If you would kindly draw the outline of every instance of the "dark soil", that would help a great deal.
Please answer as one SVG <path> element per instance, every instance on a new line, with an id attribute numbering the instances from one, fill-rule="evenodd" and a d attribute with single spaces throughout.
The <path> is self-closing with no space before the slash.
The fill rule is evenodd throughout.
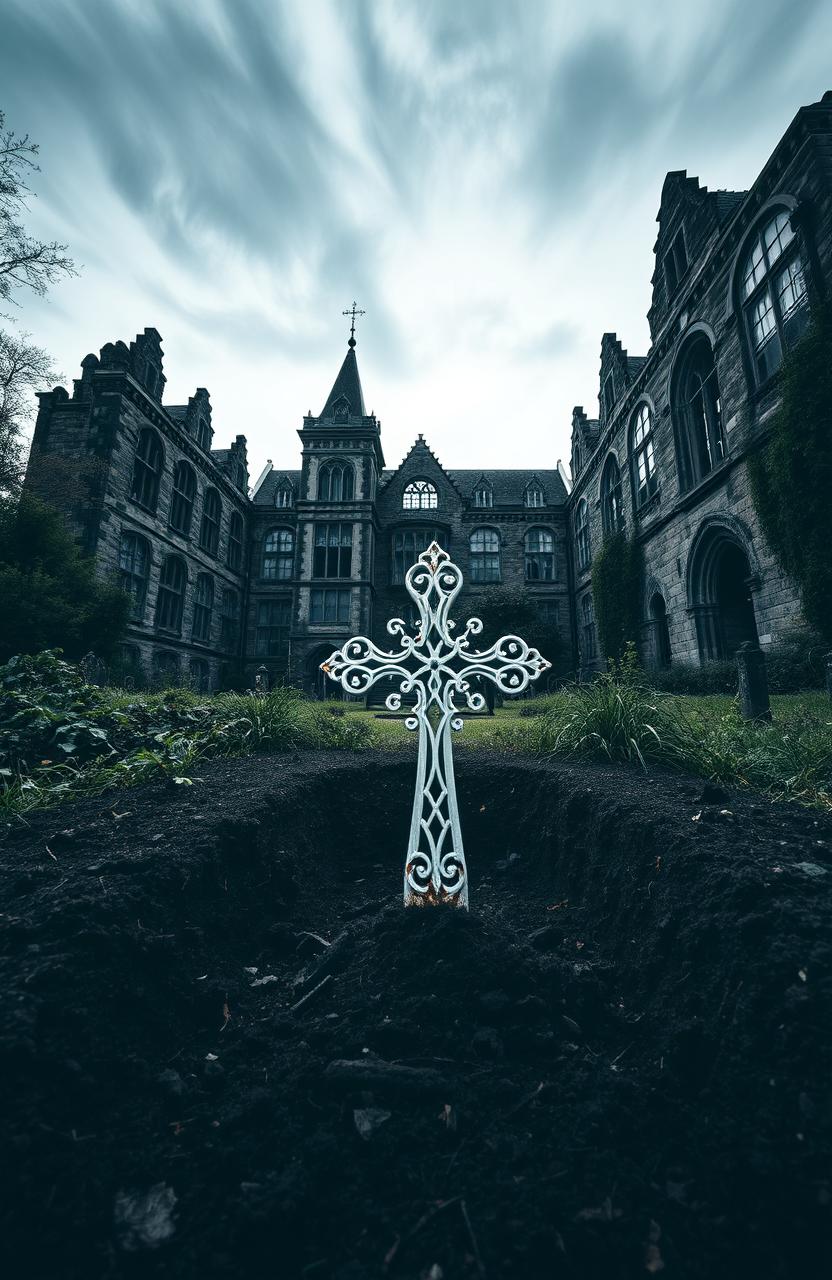
<path id="1" fill-rule="evenodd" d="M 430 1280 L 642 1277 L 783 1280 L 832 1274 L 832 823 L 809 810 L 707 791 L 697 782 L 459 752 L 459 783 L 473 910 L 401 909 L 401 879 L 414 769 L 410 757 L 378 753 L 214 762 L 189 789 L 140 788 L 34 815 L 1 844 L 0 1085 L 2 1096 L 0 1243 L 8 1276 L 70 1280 L 125 1276 Z"/>

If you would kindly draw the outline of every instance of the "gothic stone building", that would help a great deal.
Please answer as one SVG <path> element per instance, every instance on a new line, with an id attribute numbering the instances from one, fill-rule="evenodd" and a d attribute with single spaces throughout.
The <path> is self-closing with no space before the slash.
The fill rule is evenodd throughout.
<path id="1" fill-rule="evenodd" d="M 124 654 L 126 661 L 163 679 L 187 678 L 212 688 L 240 673 L 250 685 L 257 667 L 320 689 L 319 662 L 350 635 L 363 632 L 384 643 L 388 617 L 413 618 L 403 573 L 434 536 L 463 568 L 466 585 L 457 607 L 460 616 L 476 612 L 477 596 L 494 583 L 521 585 L 536 599 L 570 667 L 591 671 L 604 665 L 596 634 L 590 576 L 592 559 L 607 535 L 624 528 L 640 541 L 645 557 L 641 654 L 650 665 L 707 661 L 730 655 L 746 638 L 770 647 L 801 617 L 797 591 L 778 569 L 758 527 L 749 491 L 746 458 L 764 442 L 778 394 L 775 375 L 785 352 L 798 340 L 832 276 L 832 94 L 799 112 L 749 192 L 710 191 L 681 171 L 667 174 L 661 197 L 647 356 L 629 356 L 614 333 L 603 337 L 598 418 L 572 411 L 572 484 L 562 470 L 446 470 L 421 435 L 397 469 L 385 469 L 379 420 L 365 409 L 353 339 L 322 412 L 303 419 L 299 471 L 265 470 L 249 494 L 245 438 L 238 435 L 229 449 L 214 449 L 209 396 L 201 387 L 185 406 L 165 406 L 161 340 L 154 329 L 85 357 L 71 397 L 61 386 L 41 395 L 29 478 L 33 487 L 62 464 L 77 471 L 76 491 L 68 508 L 82 542 L 104 572 L 118 575 L 134 601 Z"/>
<path id="2" fill-rule="evenodd" d="M 601 346 L 599 414 L 591 419 L 577 406 L 572 419 L 572 488 L 569 504 L 577 642 L 583 666 L 596 669 L 603 662 L 596 636 L 590 574 L 592 559 L 606 536 L 623 527 L 640 542 L 644 557 L 642 656 L 652 666 L 677 661 L 698 663 L 731 656 L 744 640 L 774 646 L 801 620 L 798 590 L 779 570 L 760 530 L 750 494 L 747 458 L 765 442 L 778 399 L 777 371 L 784 355 L 804 333 L 813 308 L 826 297 L 832 277 L 832 91 L 820 101 L 800 110 L 749 191 L 710 191 L 683 171 L 667 173 L 661 197 L 649 320 L 651 343 L 647 356 L 629 356 L 614 333 L 605 334 Z"/>

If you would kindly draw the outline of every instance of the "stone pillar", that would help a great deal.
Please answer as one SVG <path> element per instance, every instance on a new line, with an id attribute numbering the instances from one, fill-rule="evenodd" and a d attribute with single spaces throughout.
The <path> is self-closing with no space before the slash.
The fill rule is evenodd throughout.
<path id="1" fill-rule="evenodd" d="M 742 716 L 748 720 L 772 720 L 772 714 L 770 708 L 765 656 L 759 646 L 751 642 L 746 642 L 741 645 L 736 654 L 739 682 L 739 692 Z"/>
<path id="2" fill-rule="evenodd" d="M 269 692 L 269 675 L 268 670 L 264 663 L 257 670 L 255 676 L 255 695 L 263 697 Z"/>
<path id="3" fill-rule="evenodd" d="M 825 667 L 826 687 L 827 693 L 832 701 L 832 651 L 825 656 Z"/>

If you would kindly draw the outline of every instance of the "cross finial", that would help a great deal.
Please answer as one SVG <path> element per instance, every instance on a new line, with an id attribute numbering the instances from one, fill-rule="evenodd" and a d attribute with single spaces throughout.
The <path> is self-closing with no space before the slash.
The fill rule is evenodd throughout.
<path id="1" fill-rule="evenodd" d="M 351 316 L 351 326 L 350 337 L 348 345 L 352 348 L 356 347 L 355 334 L 355 320 L 356 316 L 362 316 L 366 314 L 365 310 L 358 309 L 355 300 L 351 308 L 341 313 L 346 316 Z"/>

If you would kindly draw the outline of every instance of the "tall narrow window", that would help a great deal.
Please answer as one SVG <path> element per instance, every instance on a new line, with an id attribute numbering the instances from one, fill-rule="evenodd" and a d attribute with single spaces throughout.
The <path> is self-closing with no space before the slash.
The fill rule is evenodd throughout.
<path id="1" fill-rule="evenodd" d="M 293 504 L 293 492 L 290 486 L 286 485 L 280 485 L 275 492 L 275 507 L 282 509 L 292 508 Z"/>
<path id="2" fill-rule="evenodd" d="M 611 371 L 604 380 L 603 393 L 605 412 L 607 418 L 611 417 L 615 404 L 615 394 L 613 376 Z"/>
<path id="3" fill-rule="evenodd" d="M 316 524 L 314 537 L 313 576 L 331 578 L 350 578 L 352 571 L 352 525 L 348 523 Z"/>
<path id="4" fill-rule="evenodd" d="M 433 526 L 413 525 L 394 532 L 392 542 L 392 584 L 404 584 L 407 570 L 416 563 L 418 557 L 435 541 L 439 542 L 445 550 L 449 549 L 449 535 Z"/>
<path id="5" fill-rule="evenodd" d="M 725 458 L 725 446 L 717 375 L 710 343 L 704 335 L 697 335 L 682 356 L 675 380 L 674 412 L 680 481 L 680 487 L 683 491 L 692 487 Z"/>
<path id="6" fill-rule="evenodd" d="M 481 483 L 474 491 L 474 506 L 478 508 L 491 508 L 493 505 L 493 492 L 490 484 Z"/>
<path id="7" fill-rule="evenodd" d="M 525 577 L 527 581 L 553 581 L 555 576 L 554 538 L 552 533 L 545 529 L 533 529 L 528 531 L 525 537 Z"/>
<path id="8" fill-rule="evenodd" d="M 648 404 L 643 402 L 637 408 L 631 420 L 629 436 L 629 449 L 633 480 L 634 504 L 636 508 L 643 506 L 658 490 L 658 477 L 655 460 L 651 416 Z"/>
<path id="9" fill-rule="evenodd" d="M 623 529 L 622 490 L 620 469 L 615 455 L 611 453 L 605 463 L 601 483 L 601 500 L 602 528 L 605 536 L 609 536 Z"/>
<path id="10" fill-rule="evenodd" d="M 499 582 L 501 578 L 500 553 L 500 537 L 496 530 L 489 528 L 478 528 L 471 533 L 470 541 L 471 581 L 477 583 Z"/>
<path id="11" fill-rule="evenodd" d="M 194 641 L 205 643 L 210 641 L 211 624 L 214 596 L 214 586 L 212 578 L 207 574 L 201 574 L 197 577 L 194 598 L 192 637 Z"/>
<path id="12" fill-rule="evenodd" d="M 196 491 L 196 478 L 193 468 L 185 460 L 180 460 L 174 469 L 173 484 L 169 522 L 171 527 L 185 537 L 189 537 Z"/>
<path id="13" fill-rule="evenodd" d="M 762 224 L 756 232 L 743 262 L 740 275 L 740 293 L 745 319 L 745 327 L 751 351 L 757 382 L 761 384 L 780 366 L 784 351 L 789 350 L 805 330 L 809 320 L 809 309 L 803 261 L 798 238 L 792 228 L 789 212 L 783 208 Z"/>
<path id="14" fill-rule="evenodd" d="M 346 626 L 350 620 L 350 613 L 351 593 L 349 589 L 317 589 L 313 588 L 310 594 L 310 623 L 333 623 Z"/>
<path id="15" fill-rule="evenodd" d="M 132 621 L 139 622 L 144 617 L 150 562 L 150 546 L 143 537 L 133 533 L 123 532 L 120 539 L 119 556 L 120 586 L 131 598 L 130 616 Z"/>
<path id="16" fill-rule="evenodd" d="M 189 664 L 189 681 L 191 688 L 197 691 L 204 692 L 208 690 L 210 685 L 210 669 L 208 661 L 203 658 L 191 658 Z"/>
<path id="17" fill-rule="evenodd" d="M 403 494 L 402 506 L 404 510 L 438 509 L 438 497 L 436 487 L 428 480 L 415 480 L 407 485 Z"/>
<path id="18" fill-rule="evenodd" d="M 580 570 L 588 569 L 591 561 L 591 552 L 588 505 L 586 499 L 582 498 L 577 507 L 575 521 L 575 531 L 578 566 Z"/>
<path id="19" fill-rule="evenodd" d="M 292 578 L 294 566 L 294 532 L 288 529 L 274 529 L 269 531 L 264 538 L 261 574 L 262 578 L 273 580 L 287 580 Z"/>
<path id="20" fill-rule="evenodd" d="M 243 533 L 244 529 L 242 515 L 238 512 L 232 512 L 229 522 L 228 549 L 227 560 L 229 569 L 236 572 L 241 569 L 243 556 Z"/>
<path id="21" fill-rule="evenodd" d="M 239 635 L 239 620 L 240 614 L 239 595 L 234 589 L 223 589 L 221 601 L 221 621 L 220 644 L 223 649 L 230 651 L 236 651 Z"/>
<path id="22" fill-rule="evenodd" d="M 344 501 L 352 501 L 354 497 L 354 469 L 350 463 L 333 462 L 324 464 L 319 473 L 318 490 L 318 498 L 323 501 L 337 502 Z"/>
<path id="23" fill-rule="evenodd" d="M 133 467 L 130 493 L 132 500 L 151 512 L 156 510 L 158 499 L 159 486 L 163 465 L 163 451 L 161 443 L 155 431 L 147 428 L 140 431 Z"/>
<path id="24" fill-rule="evenodd" d="M 680 283 L 687 271 L 688 263 L 686 250 L 682 228 L 680 227 L 673 239 L 669 250 L 664 255 L 664 268 L 667 285 L 668 299 L 672 299 Z"/>
<path id="25" fill-rule="evenodd" d="M 187 579 L 187 572 L 183 561 L 176 556 L 168 555 L 163 562 L 158 589 L 156 611 L 156 626 L 160 629 L 176 633 L 181 633 L 184 602 Z"/>
<path id="26" fill-rule="evenodd" d="M 596 642 L 596 630 L 594 608 L 592 596 L 588 593 L 582 599 L 581 605 L 582 625 L 582 641 L 581 652 L 584 661 L 589 661 L 595 658 L 597 649 Z"/>
<path id="27" fill-rule="evenodd" d="M 200 531 L 200 546 L 211 555 L 216 556 L 218 550 L 221 519 L 221 501 L 218 491 L 212 487 L 207 489 L 205 493 Z"/>
<path id="28" fill-rule="evenodd" d="M 285 658 L 288 656 L 291 619 L 291 598 L 284 597 L 279 599 L 258 602 L 255 629 L 255 654 L 259 657 Z"/>
<path id="29" fill-rule="evenodd" d="M 545 506 L 545 495 L 540 485 L 536 483 L 531 483 L 526 489 L 524 495 L 524 505 L 528 508 L 539 508 Z"/>

